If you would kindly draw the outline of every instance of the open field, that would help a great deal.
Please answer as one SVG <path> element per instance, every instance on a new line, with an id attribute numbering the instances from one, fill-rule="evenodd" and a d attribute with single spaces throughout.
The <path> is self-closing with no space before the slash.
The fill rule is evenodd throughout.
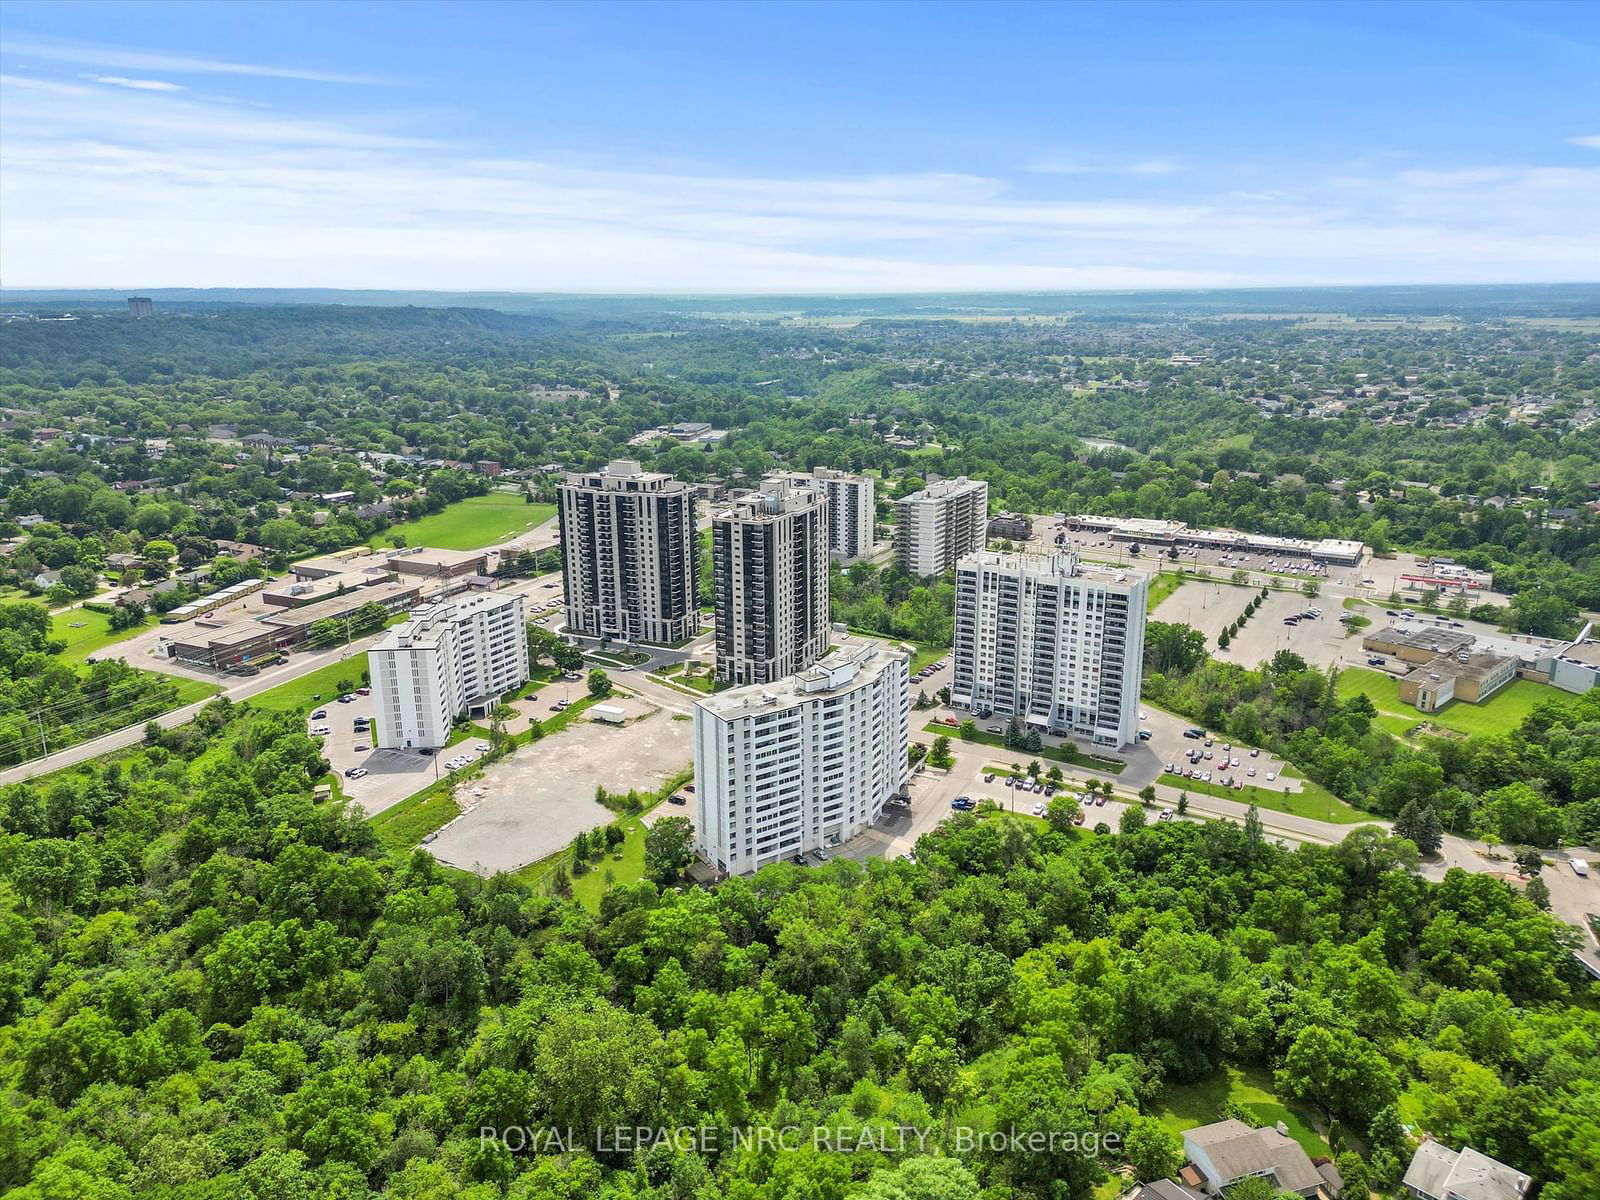
<path id="1" fill-rule="evenodd" d="M 59 659 L 65 664 L 74 665 L 84 662 L 88 657 L 109 646 L 147 630 L 149 625 L 114 631 L 110 629 L 110 615 L 80 607 L 56 612 L 51 616 L 51 637 L 67 643 Z"/>
<path id="2" fill-rule="evenodd" d="M 1231 1101 L 1250 1111 L 1259 1126 L 1271 1127 L 1281 1120 L 1293 1139 L 1311 1156 L 1329 1155 L 1329 1144 L 1315 1131 L 1310 1111 L 1283 1104 L 1274 1093 L 1271 1072 L 1258 1068 L 1242 1069 L 1230 1066 L 1208 1079 L 1197 1083 L 1169 1085 L 1163 1089 L 1156 1103 L 1156 1115 L 1173 1134 L 1219 1120 L 1222 1104 Z"/>
<path id="3" fill-rule="evenodd" d="M 1259 808 L 1341 824 L 1357 824 L 1377 820 L 1374 815 L 1351 806 L 1318 784 L 1302 778 L 1292 770 L 1282 769 L 1281 776 L 1297 779 L 1301 791 L 1286 791 L 1251 783 L 1238 790 L 1225 785 L 1164 774 L 1158 782 L 1195 795 L 1208 795 L 1244 804 L 1256 804 Z"/>
<path id="4" fill-rule="evenodd" d="M 335 685 L 341 680 L 347 681 L 352 688 L 364 685 L 363 675 L 366 669 L 366 661 L 363 655 L 332 663 L 250 698 L 247 702 L 255 707 L 283 711 L 308 710 L 316 704 L 334 700 L 340 692 Z"/>
<path id="5" fill-rule="evenodd" d="M 1185 581 L 1185 576 L 1177 572 L 1162 572 L 1151 578 L 1147 594 L 1146 613 L 1153 613 L 1160 604 L 1180 588 Z"/>
<path id="6" fill-rule="evenodd" d="M 493 492 L 483 496 L 470 497 L 447 507 L 438 513 L 392 527 L 381 535 L 379 541 L 393 533 L 404 536 L 408 545 L 460 550 L 478 549 L 497 544 L 527 532 L 555 515 L 555 506 L 541 503 L 528 503 L 518 494 Z"/>
<path id="7" fill-rule="evenodd" d="M 1387 674 L 1361 667 L 1347 667 L 1340 672 L 1336 685 L 1339 696 L 1345 700 L 1357 694 L 1366 694 L 1378 711 L 1378 724 L 1390 733 L 1405 737 L 1418 724 L 1427 723 L 1464 734 L 1474 735 L 1507 733 L 1517 725 L 1540 703 L 1567 700 L 1568 694 L 1548 685 L 1518 679 L 1481 705 L 1455 701 L 1435 714 L 1424 714 L 1401 702 L 1398 697 L 1396 680 Z"/>

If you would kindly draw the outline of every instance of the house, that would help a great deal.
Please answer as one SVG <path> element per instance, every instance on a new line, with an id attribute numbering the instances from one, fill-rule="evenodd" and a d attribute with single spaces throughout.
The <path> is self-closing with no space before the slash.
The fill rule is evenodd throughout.
<path id="1" fill-rule="evenodd" d="M 1209 1200 L 1204 1194 L 1174 1180 L 1163 1179 L 1147 1183 L 1137 1184 L 1122 1200 Z"/>
<path id="2" fill-rule="evenodd" d="M 61 580 L 61 573 L 59 569 L 46 569 L 39 572 L 32 578 L 35 586 L 41 589 L 48 589 Z"/>
<path id="3" fill-rule="evenodd" d="M 1233 1118 L 1183 1132 L 1184 1153 L 1199 1172 L 1205 1192 L 1212 1196 L 1252 1175 L 1268 1178 L 1279 1190 L 1297 1193 L 1311 1200 L 1334 1200 L 1344 1183 L 1331 1163 L 1316 1166 L 1299 1143 L 1273 1128 L 1253 1128 Z"/>
<path id="4" fill-rule="evenodd" d="M 1419 1200 L 1522 1200 L 1531 1185 L 1529 1176 L 1469 1147 L 1458 1152 L 1436 1141 L 1426 1139 L 1417 1149 L 1401 1183 L 1408 1193 Z"/>
<path id="5" fill-rule="evenodd" d="M 242 562 L 248 562 L 263 557 L 266 553 L 263 547 L 252 543 L 218 539 L 215 543 L 219 554 L 233 557 Z"/>
<path id="6" fill-rule="evenodd" d="M 39 514 L 29 514 L 17 518 L 16 522 L 19 527 L 26 529 L 35 528 L 45 523 L 47 518 Z"/>

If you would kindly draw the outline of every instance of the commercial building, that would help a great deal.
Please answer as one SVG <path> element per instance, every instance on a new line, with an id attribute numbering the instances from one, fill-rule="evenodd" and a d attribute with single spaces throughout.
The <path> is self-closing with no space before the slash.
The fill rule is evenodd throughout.
<path id="1" fill-rule="evenodd" d="M 1482 702 L 1516 679 L 1521 661 L 1513 656 L 1463 650 L 1454 655 L 1440 655 L 1414 668 L 1398 681 L 1398 698 L 1425 713 L 1436 712 L 1455 699 L 1474 704 Z"/>
<path id="2" fill-rule="evenodd" d="M 1044 732 L 1073 735 L 1110 748 L 1132 743 L 1137 737 L 1148 580 L 1144 575 L 1084 569 L 1074 555 L 1061 553 L 1046 555 L 982 551 L 957 564 L 951 704 L 984 716 L 1013 717 Z"/>
<path id="3" fill-rule="evenodd" d="M 643 471 L 638 461 L 620 459 L 600 471 L 569 473 L 558 489 L 568 632 L 582 636 L 669 645 L 685 642 L 699 632 L 695 564 L 695 497 L 693 488 L 669 475 Z"/>
<path id="4" fill-rule="evenodd" d="M 399 575 L 437 579 L 444 579 L 470 575 L 483 575 L 488 573 L 488 552 L 484 550 L 453 550 L 418 547 L 399 550 L 388 556 L 387 563 L 390 570 Z"/>
<path id="5" fill-rule="evenodd" d="M 148 297 L 129 297 L 127 303 L 130 316 L 136 319 L 143 319 L 153 316 L 153 300 Z"/>
<path id="6" fill-rule="evenodd" d="M 196 668 L 252 674 L 263 663 L 272 661 L 295 644 L 294 633 L 255 621 L 220 622 L 201 618 L 165 634 L 156 647 L 157 654 Z"/>
<path id="7" fill-rule="evenodd" d="M 908 773 L 909 682 L 906 654 L 869 641 L 848 641 L 812 667 L 777 684 L 737 687 L 697 702 L 694 716 L 698 848 L 705 861 L 724 873 L 737 874 L 843 842 L 865 830 L 881 816 L 884 804 L 904 790 Z"/>
<path id="8" fill-rule="evenodd" d="M 1412 664 L 1425 664 L 1440 656 L 1453 656 L 1466 650 L 1474 644 L 1475 638 L 1473 634 L 1422 624 L 1416 625 L 1402 623 L 1388 626 L 1364 636 L 1362 642 L 1363 649 L 1376 654 L 1388 655 Z"/>
<path id="9" fill-rule="evenodd" d="M 436 748 L 446 745 L 456 716 L 486 709 L 502 695 L 525 683 L 529 670 L 524 597 L 510 593 L 482 593 L 463 600 L 440 602 L 419 610 L 391 631 L 368 652 L 378 746 L 388 748 Z"/>
<path id="10" fill-rule="evenodd" d="M 963 556 L 983 549 L 986 544 L 988 485 L 983 481 L 963 477 L 938 481 L 895 502 L 897 521 L 894 534 L 895 562 L 901 569 L 920 577 L 939 575 L 952 568 Z"/>
<path id="11" fill-rule="evenodd" d="M 1001 512 L 988 521 L 987 533 L 989 537 L 1017 541 L 1027 541 L 1032 538 L 1033 528 L 1033 519 L 1025 514 L 1010 512 Z"/>
<path id="12" fill-rule="evenodd" d="M 1332 565 L 1352 566 L 1358 564 L 1365 547 L 1360 541 L 1327 538 L 1314 540 L 1247 533 L 1235 530 L 1191 528 L 1182 521 L 1078 514 L 1065 518 L 1068 530 L 1106 533 L 1111 540 L 1165 547 L 1183 547 L 1301 558 Z"/>
<path id="13" fill-rule="evenodd" d="M 1564 648 L 1552 658 L 1550 682 L 1566 691 L 1581 694 L 1600 685 L 1600 640 L 1586 640 L 1581 639 Z"/>
<path id="14" fill-rule="evenodd" d="M 1531 1184 L 1530 1176 L 1467 1146 L 1458 1152 L 1429 1138 L 1418 1147 L 1402 1181 L 1405 1191 L 1418 1200 L 1523 1200 Z"/>
<path id="15" fill-rule="evenodd" d="M 782 479 L 766 480 L 761 491 L 736 500 L 712 516 L 712 546 L 717 668 L 718 680 L 736 684 L 767 684 L 810 667 L 826 651 L 829 636 L 827 520 L 828 502 L 820 491 L 792 487 Z"/>
<path id="16" fill-rule="evenodd" d="M 782 480 L 793 486 L 822 492 L 828 501 L 827 526 L 828 553 L 843 563 L 850 564 L 869 557 L 874 547 L 875 513 L 875 480 L 869 476 L 848 474 L 819 466 L 809 473 L 793 472 L 775 473 L 767 478 Z"/>

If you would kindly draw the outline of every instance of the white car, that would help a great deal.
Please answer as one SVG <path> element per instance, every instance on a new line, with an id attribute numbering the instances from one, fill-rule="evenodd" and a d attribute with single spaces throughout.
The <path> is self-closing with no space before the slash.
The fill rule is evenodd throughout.
<path id="1" fill-rule="evenodd" d="M 1146 711 L 1140 709 L 1139 715 L 1140 721 L 1148 720 L 1148 715 Z"/>
<path id="2" fill-rule="evenodd" d="M 475 744 L 474 749 L 480 753 L 486 753 L 490 751 L 492 747 L 489 743 L 483 742 L 479 742 Z"/>
<path id="3" fill-rule="evenodd" d="M 1266 780 L 1270 782 L 1276 780 L 1277 776 L 1275 772 L 1268 772 L 1266 776 Z"/>
<path id="4" fill-rule="evenodd" d="M 365 776 L 370 772 L 365 768 L 359 767 L 349 772 L 348 777 L 352 779 L 359 779 Z"/>
<path id="5" fill-rule="evenodd" d="M 311 735 L 324 736 L 331 734 L 331 726 L 325 725 L 317 725 L 310 728 Z"/>
<path id="6" fill-rule="evenodd" d="M 1257 769 L 1254 767 L 1250 767 L 1247 772 L 1249 777 L 1255 777 L 1257 773 Z"/>
<path id="7" fill-rule="evenodd" d="M 1235 757 L 1231 759 L 1229 764 L 1231 768 L 1237 769 L 1241 765 L 1241 761 L 1239 758 Z"/>
<path id="8" fill-rule="evenodd" d="M 1042 802 L 1034 805 L 1031 811 L 1033 816 L 1043 816 L 1046 810 L 1046 807 Z"/>

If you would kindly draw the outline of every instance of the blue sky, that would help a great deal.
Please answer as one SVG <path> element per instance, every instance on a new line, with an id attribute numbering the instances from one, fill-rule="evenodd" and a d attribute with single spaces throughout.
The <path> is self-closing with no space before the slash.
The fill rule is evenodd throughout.
<path id="1" fill-rule="evenodd" d="M 8 3 L 0 11 L 0 276 L 8 286 L 300 286 L 599 291 L 1044 289 L 1600 279 L 1600 6 L 1593 4 L 767 4 L 751 5 Z"/>

